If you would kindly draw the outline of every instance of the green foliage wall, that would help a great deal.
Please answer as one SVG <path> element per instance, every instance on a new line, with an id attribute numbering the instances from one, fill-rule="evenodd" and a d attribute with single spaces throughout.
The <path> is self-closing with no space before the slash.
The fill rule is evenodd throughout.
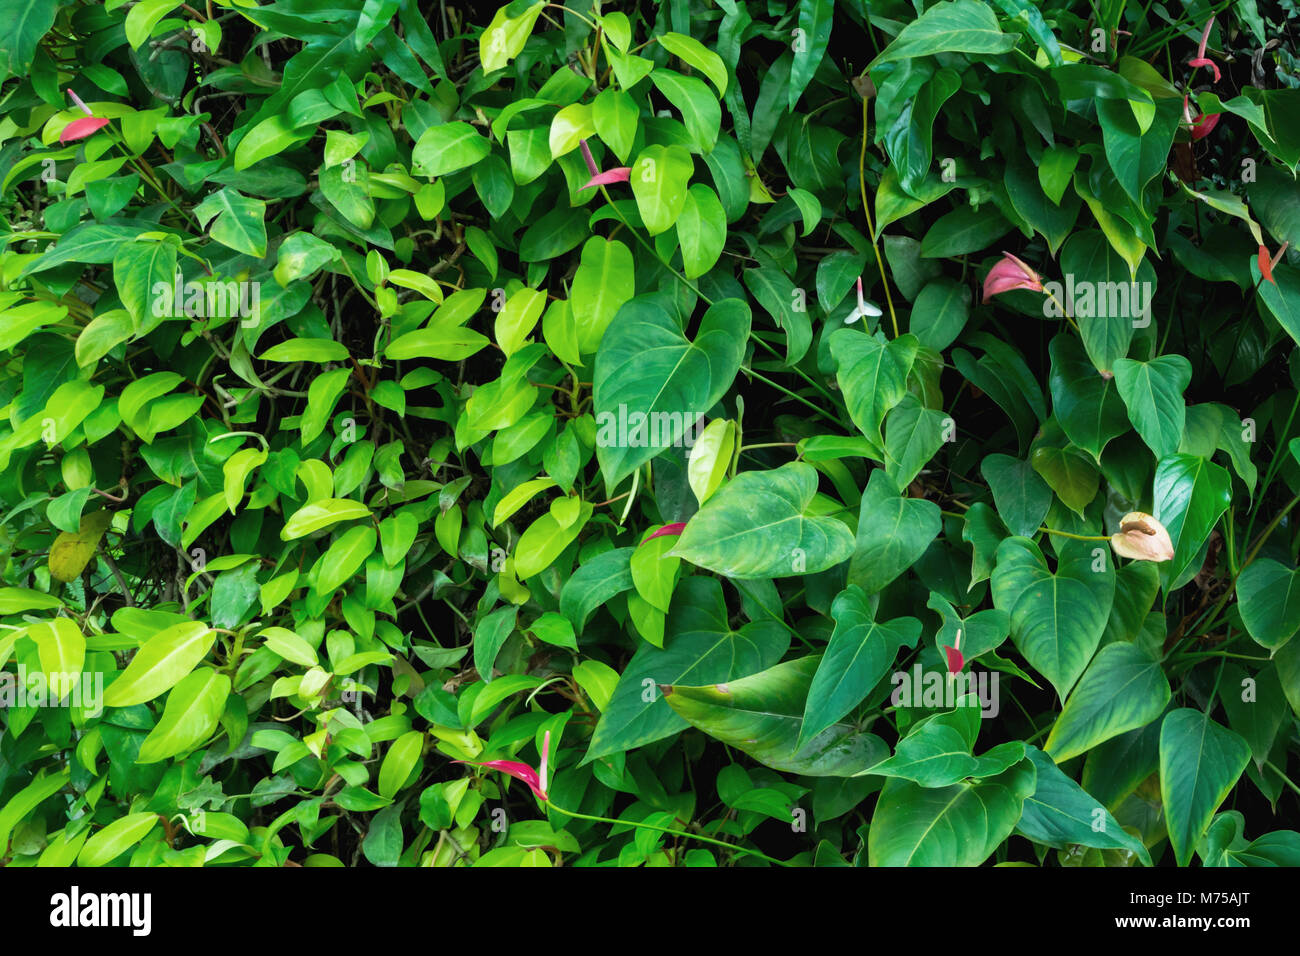
<path id="1" fill-rule="evenodd" d="M 515 2 L 498 10 L 413 0 L 1 1 L 0 200 L 0 859 L 11 865 L 153 866 L 1294 865 L 1300 609 L 1294 507 L 1300 499 L 1300 267 L 1300 76 L 1285 27 L 1293 3 L 752 0 Z"/>

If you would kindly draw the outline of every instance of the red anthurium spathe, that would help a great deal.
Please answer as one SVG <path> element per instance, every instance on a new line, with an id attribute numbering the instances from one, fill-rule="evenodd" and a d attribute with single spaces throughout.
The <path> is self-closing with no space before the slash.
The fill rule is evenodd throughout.
<path id="1" fill-rule="evenodd" d="M 84 138 L 92 134 L 110 123 L 107 118 L 94 117 L 90 109 L 73 90 L 68 88 L 67 92 L 77 106 L 81 108 L 87 115 L 85 118 L 75 120 L 67 125 L 61 133 L 59 138 L 61 143 Z"/>
<path id="2" fill-rule="evenodd" d="M 1258 249 L 1257 258 L 1258 265 L 1263 279 L 1276 284 L 1273 275 L 1273 269 L 1280 260 L 1290 242 L 1284 242 L 1277 253 L 1270 258 L 1267 246 L 1261 244 Z"/>
<path id="3" fill-rule="evenodd" d="M 986 303 L 992 296 L 1018 289 L 1042 292 L 1044 288 L 1041 279 L 1036 272 L 1016 256 L 1004 251 L 1002 259 L 991 269 L 984 282 L 983 297 Z"/>
<path id="4" fill-rule="evenodd" d="M 958 629 L 955 640 L 955 646 L 950 646 L 944 645 L 943 648 L 947 659 L 948 669 L 950 674 L 955 674 L 961 671 L 964 665 L 964 658 L 959 649 L 961 633 L 961 629 Z"/>
<path id="5" fill-rule="evenodd" d="M 618 167 L 605 171 L 601 171 L 595 162 L 586 140 L 582 139 L 580 143 L 580 148 L 592 178 L 584 185 L 583 189 L 619 182 L 627 182 L 630 178 L 630 167 Z"/>
<path id="6" fill-rule="evenodd" d="M 1216 63 L 1205 56 L 1208 39 L 1215 17 L 1211 16 L 1204 29 L 1197 51 L 1197 56 L 1189 61 L 1189 65 L 1195 67 L 1208 67 L 1213 70 L 1215 83 L 1219 82 L 1221 78 L 1220 70 Z"/>
<path id="7" fill-rule="evenodd" d="M 476 761 L 453 761 L 498 770 L 524 782 L 540 800 L 547 801 L 549 798 L 546 792 L 550 734 L 549 729 L 544 735 L 540 767 L 536 770 L 524 763 L 518 761 L 498 760 L 480 762 Z"/>
<path id="8" fill-rule="evenodd" d="M 1191 138 L 1195 141 L 1203 138 L 1213 131 L 1220 119 L 1221 114 L 1200 114 L 1194 119 L 1191 114 L 1189 98 L 1185 94 L 1184 99 L 1184 117 L 1187 123 L 1191 124 Z"/>
<path id="9" fill-rule="evenodd" d="M 656 537 L 668 535 L 680 535 L 684 530 L 686 526 L 686 522 L 676 522 L 665 525 L 648 536 L 642 543 L 643 544 Z"/>
<path id="10" fill-rule="evenodd" d="M 1203 116 L 1192 126 L 1191 135 L 1193 140 L 1198 140 L 1210 134 L 1216 126 L 1222 114 L 1212 114 L 1208 116 Z"/>

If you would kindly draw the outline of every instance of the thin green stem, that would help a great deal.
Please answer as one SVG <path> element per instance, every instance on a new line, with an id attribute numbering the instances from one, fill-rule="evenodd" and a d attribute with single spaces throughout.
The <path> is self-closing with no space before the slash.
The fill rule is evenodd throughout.
<path id="1" fill-rule="evenodd" d="M 1209 631 L 1214 625 L 1227 602 L 1236 592 L 1235 585 L 1242 572 L 1254 559 L 1271 534 L 1285 517 L 1300 501 L 1300 496 L 1296 496 L 1276 514 L 1270 523 L 1260 534 L 1254 545 L 1236 570 L 1228 587 L 1222 596 L 1203 618 L 1204 626 L 1198 621 L 1195 631 Z M 1249 533 L 1243 538 L 1248 541 Z"/>
<path id="2" fill-rule="evenodd" d="M 573 15 L 583 21 L 594 30 L 597 26 L 596 23 L 581 13 L 562 4 L 556 3 L 547 3 L 547 7 L 553 7 L 564 11 Z"/>
<path id="3" fill-rule="evenodd" d="M 754 449 L 780 447 L 796 447 L 797 443 L 791 442 L 771 442 L 769 443 L 763 443 L 746 445 L 741 448 L 741 452 L 749 451 Z"/>
<path id="4" fill-rule="evenodd" d="M 1110 542 L 1110 537 L 1103 535 L 1099 536 L 1095 535 L 1081 535 L 1057 530 L 1044 527 L 1040 527 L 1037 531 L 1077 540 L 1090 541 L 1099 541 Z"/>
<path id="5" fill-rule="evenodd" d="M 859 157 L 858 166 L 860 194 L 863 207 L 863 212 L 868 224 L 868 233 L 881 277 L 895 339 L 899 334 L 899 328 L 888 280 L 877 241 L 865 186 L 865 157 L 866 153 L 869 121 L 867 100 L 864 96 L 862 106 L 862 140 Z"/>
<path id="6" fill-rule="evenodd" d="M 639 243 L 643 246 L 680 281 L 708 304 L 713 305 L 713 300 L 706 295 L 693 283 L 660 256 L 658 252 L 631 224 L 623 215 L 608 192 L 606 186 L 602 184 L 598 187 L 606 201 L 619 219 Z"/>
<path id="7" fill-rule="evenodd" d="M 816 414 L 837 425 L 841 424 L 834 418 L 828 415 L 815 404 L 799 395 L 776 383 L 750 368 L 746 367 L 743 371 L 762 382 L 796 400 L 804 404 Z"/>
<path id="8" fill-rule="evenodd" d="M 1270 761 L 1266 760 L 1264 765 L 1272 770 L 1294 791 L 1300 795 L 1300 786 L 1297 786 L 1282 770 L 1277 767 Z"/>
<path id="9" fill-rule="evenodd" d="M 712 838 L 675 829 L 639 822 L 620 820 L 582 813 L 566 809 L 548 799 L 546 803 L 549 808 L 569 817 L 619 826 L 629 826 L 652 830 L 681 838 L 690 839 L 712 844 L 729 850 L 758 858 L 782 867 L 792 867 L 793 864 L 776 859 L 760 852 Z"/>

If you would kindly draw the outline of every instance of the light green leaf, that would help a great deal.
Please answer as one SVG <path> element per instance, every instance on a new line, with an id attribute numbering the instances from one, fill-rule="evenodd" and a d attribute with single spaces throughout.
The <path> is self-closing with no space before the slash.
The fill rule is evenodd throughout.
<path id="1" fill-rule="evenodd" d="M 377 535 L 375 528 L 369 525 L 358 525 L 347 530 L 330 546 L 321 559 L 315 589 L 318 594 L 328 594 L 349 580 L 360 568 L 375 550 Z"/>
<path id="2" fill-rule="evenodd" d="M 977 0 L 955 0 L 934 4 L 917 19 L 906 25 L 886 48 L 867 68 L 871 69 L 889 62 L 948 52 L 994 55 L 1007 52 L 1015 46 L 1015 36 L 1002 33 L 995 14 L 990 6 Z"/>
<path id="3" fill-rule="evenodd" d="M 743 472 L 719 490 L 688 523 L 673 553 L 693 564 L 732 578 L 770 578 L 819 573 L 849 558 L 854 552 L 854 536 L 839 519 L 813 513 L 810 507 L 817 492 L 818 474 L 811 465 L 794 461 L 771 471 Z"/>
<path id="4" fill-rule="evenodd" d="M 658 41 L 662 47 L 705 75 L 716 86 L 719 98 L 726 93 L 728 78 L 727 70 L 722 58 L 692 37 L 680 33 L 668 32 L 658 37 Z"/>
<path id="5" fill-rule="evenodd" d="M 711 270 L 722 254 L 727 236 L 726 215 L 716 193 L 706 186 L 697 183 L 690 186 L 676 225 L 677 233 L 682 253 L 683 269 L 688 279 L 698 278 Z"/>
<path id="6" fill-rule="evenodd" d="M 346 361 L 349 357 L 349 352 L 343 344 L 333 339 L 313 338 L 292 338 L 269 348 L 260 357 L 261 361 L 280 362 L 311 362 L 321 364 L 329 362 Z"/>
<path id="7" fill-rule="evenodd" d="M 586 355 L 597 352 L 606 331 L 621 307 L 632 298 L 635 292 L 635 266 L 633 254 L 623 242 L 593 236 L 584 244 L 569 296 L 569 301 L 577 329 L 577 340 L 580 351 Z"/>
<path id="8" fill-rule="evenodd" d="M 176 0 L 141 0 L 130 7 L 126 17 L 124 27 L 127 40 L 133 50 L 139 49 L 151 36 L 154 28 L 166 14 L 180 5 Z"/>
<path id="9" fill-rule="evenodd" d="M 78 867 L 101 867 L 107 865 L 141 842 L 161 821 L 158 813 L 146 811 L 127 815 L 114 820 L 87 840 L 77 858 Z"/>
<path id="10" fill-rule="evenodd" d="M 142 764 L 154 763 L 187 753 L 202 743 L 217 727 L 227 702 L 231 687 L 231 677 L 205 667 L 196 670 L 179 681 L 169 694 L 163 713 L 157 724 L 141 744 L 137 761 Z"/>
<path id="11" fill-rule="evenodd" d="M 674 225 L 685 203 L 689 181 L 693 170 L 693 163 L 689 152 L 681 146 L 654 144 L 646 147 L 641 151 L 631 169 L 630 184 L 640 215 L 648 233 L 653 237 Z"/>
<path id="12" fill-rule="evenodd" d="M 341 521 L 355 519 L 369 516 L 371 512 L 363 503 L 348 499 L 326 498 L 311 503 L 297 510 L 286 522 L 280 534 L 281 540 L 287 541 L 302 537 Z"/>
<path id="13" fill-rule="evenodd" d="M 380 767 L 377 782 L 377 791 L 380 796 L 388 798 L 393 796 L 402 788 L 420 758 L 425 736 L 423 732 L 414 730 L 403 734 L 392 743 Z"/>
<path id="14" fill-rule="evenodd" d="M 483 72 L 487 74 L 503 68 L 522 51 L 545 4 L 539 0 L 517 16 L 509 16 L 508 11 L 516 5 L 510 4 L 500 6 L 479 39 L 479 54 Z"/>
<path id="15" fill-rule="evenodd" d="M 228 187 L 210 195 L 192 210 L 202 226 L 206 226 L 212 239 L 238 252 L 258 258 L 266 255 L 267 235 L 264 219 L 266 207 L 264 202 L 244 196 L 234 189 Z"/>
<path id="16" fill-rule="evenodd" d="M 124 670 L 104 692 L 104 705 L 111 707 L 128 707 L 150 701 L 176 685 L 204 658 L 216 639 L 216 633 L 202 622 L 186 621 L 164 628 L 144 643 Z"/>
<path id="17" fill-rule="evenodd" d="M 490 151 L 489 141 L 478 133 L 470 124 L 462 121 L 454 121 L 427 128 L 415 143 L 412 152 L 413 171 L 431 178 L 445 175 L 473 165 L 487 156 Z"/>

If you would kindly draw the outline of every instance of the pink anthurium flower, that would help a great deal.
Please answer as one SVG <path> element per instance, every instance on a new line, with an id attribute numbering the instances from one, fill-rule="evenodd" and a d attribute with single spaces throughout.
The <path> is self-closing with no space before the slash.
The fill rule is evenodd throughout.
<path id="1" fill-rule="evenodd" d="M 83 138 L 92 134 L 110 123 L 107 118 L 94 117 L 90 109 L 73 90 L 68 88 L 67 92 L 77 106 L 87 114 L 86 118 L 75 120 L 68 124 L 61 133 L 59 138 L 61 143 Z"/>
<path id="2" fill-rule="evenodd" d="M 680 535 L 684 530 L 686 526 L 686 522 L 676 522 L 665 525 L 648 536 L 642 543 L 643 544 L 656 537 L 668 535 Z"/>
<path id="3" fill-rule="evenodd" d="M 543 801 L 549 800 L 546 790 L 547 780 L 550 731 L 544 733 L 540 767 L 537 771 L 525 763 L 510 760 L 474 761 L 453 761 L 457 763 L 470 764 L 498 770 L 527 784 L 536 796 Z"/>
<path id="4" fill-rule="evenodd" d="M 986 303 L 992 296 L 1018 289 L 1042 292 L 1044 287 L 1038 274 L 1018 257 L 1004 251 L 1002 259 L 991 269 L 984 282 L 983 291 L 983 298 Z"/>
<path id="5" fill-rule="evenodd" d="M 1209 34 L 1213 24 L 1215 17 L 1211 16 L 1204 29 L 1197 51 L 1196 57 L 1188 61 L 1191 67 L 1208 67 L 1213 70 L 1215 83 L 1219 82 L 1221 78 L 1220 69 L 1214 61 L 1206 57 L 1205 53 Z"/>
<path id="6" fill-rule="evenodd" d="M 856 285 L 857 305 L 845 319 L 845 324 L 851 324 L 862 318 L 878 317 L 882 315 L 881 310 L 872 303 L 865 300 L 863 290 L 863 283 L 861 277 L 858 277 Z"/>
<path id="7" fill-rule="evenodd" d="M 964 665 L 964 658 L 959 649 L 961 632 L 958 628 L 955 639 L 954 646 L 943 645 L 943 649 L 947 659 L 948 669 L 950 674 L 955 674 L 961 671 Z"/>
<path id="8" fill-rule="evenodd" d="M 580 148 L 592 178 L 584 185 L 583 189 L 619 182 L 627 182 L 630 178 L 631 167 L 618 167 L 605 171 L 601 171 L 595 162 L 586 140 L 582 139 L 580 143 Z"/>
<path id="9" fill-rule="evenodd" d="M 1125 514 L 1120 523 L 1120 532 L 1111 536 L 1112 549 L 1118 554 L 1131 559 L 1158 562 L 1170 561 L 1174 556 L 1174 550 L 1169 533 L 1162 523 L 1148 514 L 1137 512 Z"/>
<path id="10" fill-rule="evenodd" d="M 1261 244 L 1258 249 L 1257 259 L 1262 278 L 1277 285 L 1273 275 L 1273 269 L 1280 260 L 1290 242 L 1284 242 L 1279 249 L 1278 253 L 1270 258 L 1267 246 Z"/>

